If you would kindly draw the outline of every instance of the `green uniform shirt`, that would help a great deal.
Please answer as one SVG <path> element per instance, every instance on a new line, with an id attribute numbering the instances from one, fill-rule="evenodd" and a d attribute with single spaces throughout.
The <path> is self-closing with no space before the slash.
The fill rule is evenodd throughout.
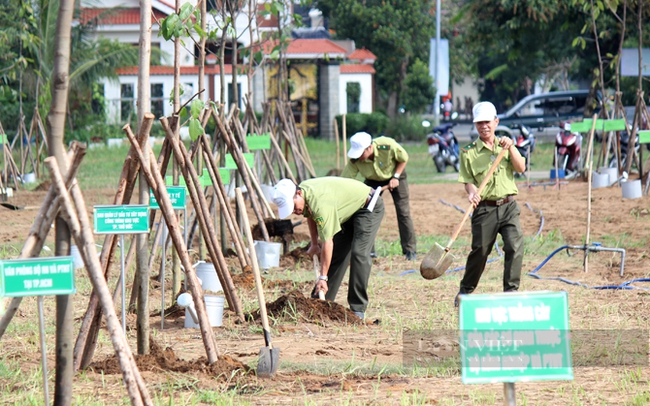
<path id="1" fill-rule="evenodd" d="M 348 220 L 360 209 L 365 205 L 371 189 L 360 181 L 338 177 L 322 177 L 303 181 L 299 186 L 302 190 L 305 203 L 304 216 L 313 219 L 317 226 L 319 237 L 322 241 L 328 241 L 341 230 L 341 225 Z"/>
<path id="2" fill-rule="evenodd" d="M 408 154 L 402 146 L 393 139 L 388 137 L 378 137 L 372 141 L 374 156 L 374 160 L 369 160 L 352 162 L 352 160 L 348 160 L 341 176 L 354 179 L 359 172 L 364 179 L 376 181 L 384 181 L 390 179 L 394 174 L 398 162 L 408 162 Z"/>
<path id="3" fill-rule="evenodd" d="M 498 142 L 495 138 L 494 150 L 490 150 L 480 138 L 467 146 L 461 149 L 460 160 L 460 168 L 458 182 L 473 184 L 478 187 L 484 178 L 495 159 L 502 149 L 497 143 Z M 511 162 L 509 152 L 507 152 L 481 194 L 481 200 L 497 200 L 510 195 L 515 195 L 519 193 L 514 179 L 514 169 Z"/>

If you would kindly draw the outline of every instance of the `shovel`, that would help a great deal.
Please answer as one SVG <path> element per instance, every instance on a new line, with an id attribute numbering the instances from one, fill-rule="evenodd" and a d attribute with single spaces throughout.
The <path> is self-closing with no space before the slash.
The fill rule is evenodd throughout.
<path id="1" fill-rule="evenodd" d="M 240 188 L 235 188 L 237 203 L 242 213 L 242 219 L 243 225 L 249 245 L 249 249 L 256 286 L 257 293 L 260 306 L 260 314 L 262 321 L 265 346 L 260 348 L 259 359 L 257 367 L 257 375 L 262 378 L 269 378 L 273 376 L 277 370 L 279 362 L 280 348 L 272 346 L 265 301 L 261 277 L 251 230 L 249 221 L 242 193 Z"/>
<path id="2" fill-rule="evenodd" d="M 313 266 L 316 279 L 317 284 L 319 279 L 320 273 L 320 265 L 318 255 L 314 255 L 313 258 Z M 318 296 L 320 300 L 325 300 L 325 293 L 321 290 L 318 291 Z"/>
<path id="3" fill-rule="evenodd" d="M 420 265 L 420 270 L 422 277 L 429 280 L 437 278 L 445 273 L 455 259 L 454 255 L 448 254 L 453 243 L 459 234 L 465 222 L 473 209 L 473 204 L 470 204 L 461 221 L 455 229 L 447 245 L 443 247 L 436 243 L 426 255 Z M 477 194 L 481 194 L 487 183 L 491 178 L 500 162 L 508 149 L 502 149 L 491 166 L 488 172 L 479 186 L 477 190 Z"/>
<path id="4" fill-rule="evenodd" d="M 18 206 L 8 203 L 3 203 L 5 202 L 1 203 L 0 204 L 0 205 L 8 209 L 13 210 L 29 210 L 40 209 L 40 206 Z"/>

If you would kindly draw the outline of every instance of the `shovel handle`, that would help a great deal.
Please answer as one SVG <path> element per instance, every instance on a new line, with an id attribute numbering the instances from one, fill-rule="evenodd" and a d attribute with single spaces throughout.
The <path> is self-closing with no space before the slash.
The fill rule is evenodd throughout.
<path id="1" fill-rule="evenodd" d="M 481 194 L 485 187 L 488 182 L 491 178 L 496 169 L 508 150 L 503 148 L 490 167 L 488 172 L 482 181 L 477 190 L 477 194 Z M 445 248 L 445 252 L 449 251 L 451 246 L 455 240 L 458 236 L 464 224 L 474 208 L 473 204 L 470 204 L 463 217 L 461 221 L 457 226 L 454 231 L 451 237 L 449 242 Z"/>

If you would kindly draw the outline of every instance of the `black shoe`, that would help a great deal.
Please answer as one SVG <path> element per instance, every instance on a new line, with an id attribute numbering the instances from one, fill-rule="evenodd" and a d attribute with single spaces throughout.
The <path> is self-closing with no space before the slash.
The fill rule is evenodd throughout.
<path id="1" fill-rule="evenodd" d="M 454 307 L 457 308 L 459 307 L 460 301 L 461 292 L 458 292 L 456 296 L 455 295 L 454 303 Z"/>
<path id="2" fill-rule="evenodd" d="M 408 252 L 405 254 L 406 260 L 417 260 L 417 257 L 416 252 Z"/>
<path id="3" fill-rule="evenodd" d="M 370 257 L 373 258 L 377 258 L 377 253 L 374 251 L 373 250 L 370 254 Z"/>

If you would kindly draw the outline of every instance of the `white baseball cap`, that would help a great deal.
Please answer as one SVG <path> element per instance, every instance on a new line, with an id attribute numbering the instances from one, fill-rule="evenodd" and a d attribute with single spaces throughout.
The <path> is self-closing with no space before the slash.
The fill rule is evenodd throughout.
<path id="1" fill-rule="evenodd" d="M 364 150 L 370 146 L 372 142 L 372 138 L 371 135 L 365 132 L 356 132 L 350 139 L 350 148 L 347 154 L 349 158 L 354 159 L 358 159 L 362 155 Z"/>
<path id="2" fill-rule="evenodd" d="M 480 102 L 475 104 L 473 108 L 473 122 L 492 121 L 497 117 L 497 112 L 495 106 L 490 102 Z"/>
<path id="3" fill-rule="evenodd" d="M 273 193 L 273 203 L 277 205 L 278 209 L 279 217 L 283 219 L 289 216 L 294 211 L 294 201 L 293 199 L 297 189 L 295 183 L 289 179 L 282 179 L 275 185 Z"/>

